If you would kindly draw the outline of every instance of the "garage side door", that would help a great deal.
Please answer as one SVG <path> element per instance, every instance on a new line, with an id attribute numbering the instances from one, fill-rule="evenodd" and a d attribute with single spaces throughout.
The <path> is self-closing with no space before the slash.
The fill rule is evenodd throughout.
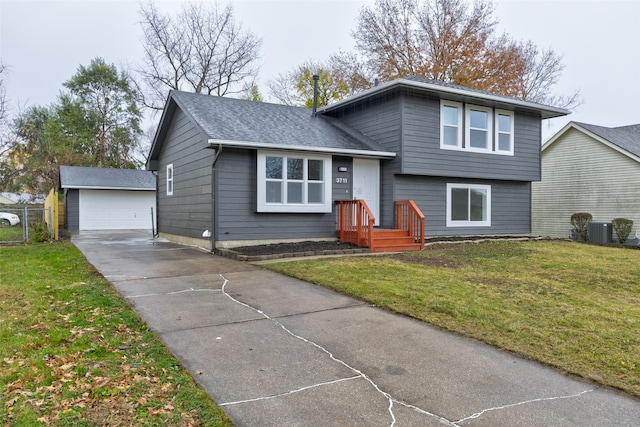
<path id="1" fill-rule="evenodd" d="M 82 189 L 79 195 L 79 230 L 88 230 L 146 229 L 151 230 L 151 208 L 155 211 L 155 192 L 149 191 L 91 190 Z"/>

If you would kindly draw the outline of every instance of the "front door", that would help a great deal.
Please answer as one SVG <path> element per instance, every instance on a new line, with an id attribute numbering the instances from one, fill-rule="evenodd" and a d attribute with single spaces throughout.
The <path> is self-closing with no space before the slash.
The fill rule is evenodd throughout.
<path id="1" fill-rule="evenodd" d="M 380 225 L 380 169 L 379 160 L 375 159 L 363 159 L 353 158 L 353 199 L 362 199 L 365 201 L 375 218 L 375 225 Z"/>

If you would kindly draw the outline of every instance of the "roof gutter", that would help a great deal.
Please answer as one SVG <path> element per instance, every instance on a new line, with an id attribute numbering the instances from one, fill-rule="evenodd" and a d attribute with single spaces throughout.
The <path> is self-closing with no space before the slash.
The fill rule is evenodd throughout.
<path id="1" fill-rule="evenodd" d="M 396 152 L 349 149 L 339 149 L 324 147 L 295 146 L 291 145 L 262 143 L 257 142 L 209 139 L 208 142 L 209 148 L 213 148 L 224 145 L 230 147 L 254 149 L 277 150 L 281 150 L 327 154 L 344 155 L 357 157 L 380 158 L 396 158 Z"/>

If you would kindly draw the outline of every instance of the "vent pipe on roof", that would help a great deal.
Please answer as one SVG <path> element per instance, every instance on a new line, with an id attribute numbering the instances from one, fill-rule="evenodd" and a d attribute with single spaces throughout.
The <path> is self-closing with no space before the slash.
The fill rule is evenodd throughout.
<path id="1" fill-rule="evenodd" d="M 318 87 L 319 75 L 315 74 L 312 76 L 314 82 L 313 85 L 313 91 L 312 110 L 312 116 L 316 117 L 317 105 Z"/>

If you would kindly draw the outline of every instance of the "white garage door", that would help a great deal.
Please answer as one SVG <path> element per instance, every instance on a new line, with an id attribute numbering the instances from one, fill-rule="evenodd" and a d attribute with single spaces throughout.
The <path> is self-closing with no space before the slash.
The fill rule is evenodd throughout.
<path id="1" fill-rule="evenodd" d="M 81 189 L 79 195 L 79 230 L 147 229 L 152 230 L 151 215 L 151 208 L 155 212 L 155 192 L 149 191 L 91 190 Z"/>

